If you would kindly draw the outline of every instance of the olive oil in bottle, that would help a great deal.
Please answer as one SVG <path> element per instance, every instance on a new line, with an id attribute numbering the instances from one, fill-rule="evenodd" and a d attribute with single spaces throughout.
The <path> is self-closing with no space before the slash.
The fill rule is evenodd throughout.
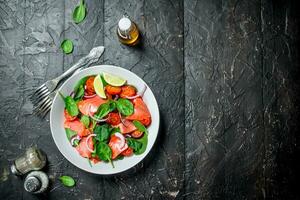
<path id="1" fill-rule="evenodd" d="M 137 25 L 127 17 L 125 16 L 123 16 L 118 23 L 117 34 L 120 42 L 123 44 L 131 46 L 134 46 L 138 44 L 140 40 L 140 34 Z"/>

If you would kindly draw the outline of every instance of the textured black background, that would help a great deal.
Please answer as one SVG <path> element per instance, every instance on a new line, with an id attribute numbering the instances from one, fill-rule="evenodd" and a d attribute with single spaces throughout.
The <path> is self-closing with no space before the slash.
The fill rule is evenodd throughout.
<path id="1" fill-rule="evenodd" d="M 86 0 L 88 14 L 84 22 L 77 25 L 72 22 L 71 14 L 78 0 L 0 0 L 0 183 L 0 199 L 194 199 L 300 199 L 297 174 L 300 166 L 296 162 L 296 154 L 299 149 L 297 139 L 299 132 L 299 47 L 299 8 L 295 1 L 247 0 L 158 0 L 148 1 Z M 114 64 L 129 69 L 144 79 L 152 88 L 159 103 L 161 114 L 161 126 L 159 138 L 153 150 L 143 163 L 124 174 L 112 177 L 103 177 L 90 174 L 78 169 L 64 159 L 57 149 L 52 139 L 49 126 L 49 118 L 42 120 L 31 114 L 32 106 L 27 97 L 38 85 L 62 73 L 93 47 L 104 44 L 106 50 L 99 63 Z M 9 173 L 8 165 L 30 145 L 37 145 L 48 154 L 49 164 L 46 170 L 51 180 L 51 186 L 48 192 L 40 196 L 33 196 L 23 190 L 23 180 Z M 115 33 L 118 20 L 126 12 L 138 25 L 143 35 L 143 45 L 137 48 L 132 48 L 121 45 L 118 41 Z M 64 56 L 59 47 L 61 42 L 65 37 L 74 41 L 75 48 L 73 54 Z M 61 186 L 57 179 L 61 175 L 71 175 L 77 180 L 77 186 L 71 189 Z"/>

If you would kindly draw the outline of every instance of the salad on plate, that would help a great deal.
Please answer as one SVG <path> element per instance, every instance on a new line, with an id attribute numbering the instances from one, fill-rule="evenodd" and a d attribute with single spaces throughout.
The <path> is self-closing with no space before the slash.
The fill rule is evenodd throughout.
<path id="1" fill-rule="evenodd" d="M 127 80 L 115 75 L 103 72 L 102 74 L 87 76 L 78 81 L 74 88 L 73 92 L 67 96 L 61 93 L 59 94 L 63 99 L 65 104 L 64 115 L 64 125 L 66 136 L 70 143 L 78 152 L 82 157 L 87 158 L 90 164 L 95 164 L 101 161 L 106 162 L 110 162 L 114 168 L 113 161 L 136 155 L 140 155 L 144 153 L 147 147 L 148 139 L 148 132 L 147 128 L 151 123 L 151 115 L 146 104 L 143 100 L 143 95 L 147 88 L 146 84 L 139 92 L 134 85 L 127 84 Z"/>

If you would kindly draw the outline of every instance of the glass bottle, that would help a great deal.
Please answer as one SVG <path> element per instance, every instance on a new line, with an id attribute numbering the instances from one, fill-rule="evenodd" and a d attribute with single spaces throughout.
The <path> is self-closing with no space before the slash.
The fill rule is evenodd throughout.
<path id="1" fill-rule="evenodd" d="M 117 34 L 120 42 L 126 45 L 133 46 L 137 45 L 139 43 L 140 39 L 140 34 L 137 25 L 126 16 L 122 16 L 124 17 L 120 19 L 118 23 Z"/>
<path id="2" fill-rule="evenodd" d="M 28 192 L 32 193 L 37 194 L 41 193 L 47 190 L 49 184 L 49 180 L 48 175 L 41 171 L 34 171 L 30 173 L 29 173 L 25 179 L 24 184 L 24 189 Z"/>
<path id="3" fill-rule="evenodd" d="M 15 160 L 11 167 L 11 170 L 13 174 L 17 175 L 21 175 L 25 174 L 30 171 L 35 170 L 39 170 L 43 168 L 46 164 L 47 159 L 45 154 L 42 151 L 35 147 L 29 147 L 25 152 L 25 153 Z"/>

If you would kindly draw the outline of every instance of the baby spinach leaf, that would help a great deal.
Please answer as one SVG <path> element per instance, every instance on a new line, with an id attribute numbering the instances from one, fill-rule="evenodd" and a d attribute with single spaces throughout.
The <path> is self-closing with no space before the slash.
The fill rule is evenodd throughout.
<path id="1" fill-rule="evenodd" d="M 133 104 L 128 99 L 120 98 L 116 101 L 117 108 L 120 113 L 126 116 L 128 116 L 132 114 L 133 114 L 134 110 Z"/>
<path id="2" fill-rule="evenodd" d="M 132 148 L 134 152 L 135 152 L 139 151 L 142 147 L 142 144 L 135 139 L 133 138 L 128 138 L 126 139 L 127 141 L 128 146 Z"/>
<path id="3" fill-rule="evenodd" d="M 105 125 L 97 125 L 94 130 L 94 134 L 96 134 L 96 139 L 101 142 L 105 142 L 109 139 L 110 133 L 110 129 L 108 124 L 103 124 Z"/>
<path id="4" fill-rule="evenodd" d="M 89 128 L 90 121 L 89 116 L 85 115 L 82 115 L 80 120 L 84 125 L 86 128 Z"/>
<path id="5" fill-rule="evenodd" d="M 73 14 L 73 18 L 74 22 L 78 24 L 79 23 L 83 21 L 86 16 L 86 7 L 83 0 L 81 0 L 79 5 L 74 9 Z"/>
<path id="6" fill-rule="evenodd" d="M 60 176 L 59 179 L 62 183 L 63 185 L 69 187 L 73 187 L 75 185 L 75 181 L 72 177 L 68 176 Z"/>
<path id="7" fill-rule="evenodd" d="M 141 143 L 142 144 L 141 148 L 137 151 L 135 153 L 136 155 L 140 155 L 144 153 L 147 147 L 148 141 L 148 135 L 149 134 L 145 133 L 142 138 L 137 139 L 137 141 Z"/>
<path id="8" fill-rule="evenodd" d="M 67 140 L 71 140 L 72 138 L 73 137 L 78 134 L 74 131 L 68 128 L 65 128 L 67 138 L 69 139 Z"/>
<path id="9" fill-rule="evenodd" d="M 109 101 L 105 103 L 100 105 L 97 111 L 94 116 L 97 118 L 101 119 L 111 112 L 115 110 L 116 109 L 116 105 L 114 101 Z"/>
<path id="10" fill-rule="evenodd" d="M 148 135 L 149 134 L 145 133 L 142 138 L 139 139 L 129 138 L 126 139 L 127 141 L 128 146 L 131 147 L 136 155 L 139 155 L 144 153 L 147 147 L 148 141 Z"/>
<path id="11" fill-rule="evenodd" d="M 81 100 L 83 98 L 85 90 L 84 91 L 84 86 L 82 85 L 80 85 L 74 96 L 74 100 Z"/>
<path id="12" fill-rule="evenodd" d="M 113 127 L 115 128 L 111 128 L 110 131 L 110 135 L 115 134 L 113 133 L 119 132 L 120 134 L 120 128 L 118 127 Z"/>
<path id="13" fill-rule="evenodd" d="M 97 146 L 96 144 L 96 153 L 101 160 L 108 162 L 109 162 L 112 164 L 113 168 L 114 166 L 111 159 L 112 155 L 112 151 L 109 146 L 105 143 L 103 142 L 99 142 Z"/>
<path id="14" fill-rule="evenodd" d="M 133 123 L 138 130 L 145 133 L 148 133 L 147 128 L 140 122 L 136 120 L 134 120 Z"/>
<path id="15" fill-rule="evenodd" d="M 70 115 L 73 117 L 73 116 L 77 116 L 79 113 L 79 111 L 77 105 L 75 101 L 71 96 L 67 96 L 65 99 L 65 106 L 68 113 Z"/>
<path id="16" fill-rule="evenodd" d="M 69 54 L 72 53 L 73 49 L 73 42 L 70 40 L 69 39 L 65 39 L 61 44 L 61 47 L 63 51 L 65 54 Z"/>
<path id="17" fill-rule="evenodd" d="M 75 147 L 79 145 L 80 140 L 79 139 L 75 139 L 72 146 Z"/>
<path id="18" fill-rule="evenodd" d="M 65 98 L 61 92 L 59 92 L 60 95 L 64 101 L 65 105 L 65 107 L 69 115 L 73 117 L 73 116 L 77 116 L 79 113 L 79 111 L 76 103 L 74 99 L 70 96 L 66 96 Z"/>
<path id="19" fill-rule="evenodd" d="M 79 80 L 75 86 L 74 89 L 74 93 L 76 93 L 80 86 L 83 86 L 83 88 L 86 82 L 89 77 L 87 77 L 89 76 L 85 77 Z"/>

